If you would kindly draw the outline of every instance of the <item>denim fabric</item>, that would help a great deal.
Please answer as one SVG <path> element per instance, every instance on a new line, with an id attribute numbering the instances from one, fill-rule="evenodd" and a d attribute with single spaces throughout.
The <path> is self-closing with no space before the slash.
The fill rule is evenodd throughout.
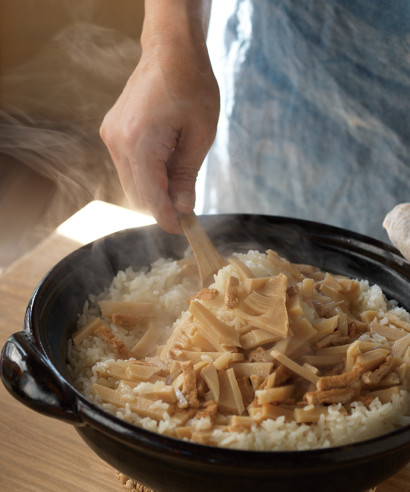
<path id="1" fill-rule="evenodd" d="M 221 90 L 221 113 L 217 137 L 204 167 L 203 213 L 239 212 L 262 213 L 309 219 L 343 227 L 384 240 L 388 238 L 382 227 L 383 217 L 398 203 L 410 200 L 410 3 L 406 0 L 385 1 L 365 0 L 223 0 L 213 2 L 208 40 L 211 59 Z"/>

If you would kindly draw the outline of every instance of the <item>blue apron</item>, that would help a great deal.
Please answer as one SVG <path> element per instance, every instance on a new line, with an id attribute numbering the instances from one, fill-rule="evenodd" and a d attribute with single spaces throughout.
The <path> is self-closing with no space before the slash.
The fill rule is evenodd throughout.
<path id="1" fill-rule="evenodd" d="M 385 1 L 365 0 L 282 0 L 226 0 L 213 2 L 208 39 L 211 60 L 221 91 L 221 113 L 216 140 L 210 151 L 203 172 L 200 203 L 202 213 L 242 212 L 289 216 L 332 224 L 385 240 L 387 236 L 382 227 L 383 216 L 398 203 L 410 200 L 410 2 L 406 0 Z"/>

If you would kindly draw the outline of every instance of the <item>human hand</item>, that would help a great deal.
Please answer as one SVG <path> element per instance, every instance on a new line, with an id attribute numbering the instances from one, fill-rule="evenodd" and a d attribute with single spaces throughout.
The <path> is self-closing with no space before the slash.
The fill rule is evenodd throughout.
<path id="1" fill-rule="evenodd" d="M 172 233 L 179 233 L 178 212 L 188 213 L 193 210 L 195 202 L 195 181 L 201 165 L 214 139 L 219 115 L 219 89 L 211 67 L 203 33 L 196 31 L 190 26 L 188 35 L 177 35 L 145 36 L 140 61 L 114 106 L 107 114 L 101 127 L 101 136 L 108 148 L 118 172 L 122 186 L 131 204 L 140 210 L 151 213 L 163 229 Z"/>

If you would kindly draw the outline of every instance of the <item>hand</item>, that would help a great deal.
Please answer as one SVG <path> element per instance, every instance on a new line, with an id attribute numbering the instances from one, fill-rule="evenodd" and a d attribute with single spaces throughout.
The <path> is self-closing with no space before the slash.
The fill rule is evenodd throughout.
<path id="1" fill-rule="evenodd" d="M 151 213 L 163 229 L 172 233 L 179 233 L 178 212 L 188 213 L 193 210 L 195 202 L 195 181 L 201 165 L 214 139 L 219 115 L 219 90 L 210 63 L 203 34 L 199 36 L 191 31 L 189 43 L 181 36 L 153 36 L 144 44 L 141 59 L 118 100 L 106 116 L 101 127 L 101 136 L 108 148 L 118 172 L 122 186 L 131 204 L 140 210 Z"/>

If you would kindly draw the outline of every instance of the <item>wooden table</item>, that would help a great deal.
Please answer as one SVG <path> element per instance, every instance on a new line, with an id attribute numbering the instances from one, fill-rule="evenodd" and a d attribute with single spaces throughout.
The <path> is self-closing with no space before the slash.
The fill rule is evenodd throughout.
<path id="1" fill-rule="evenodd" d="M 40 492 L 55 491 L 74 492 L 119 492 L 127 490 L 119 482 L 114 469 L 100 459 L 82 440 L 72 426 L 37 413 L 15 400 L 0 383 L 0 491 L 5 492 L 25 491 Z M 9 335 L 22 329 L 25 309 L 32 291 L 45 273 L 59 260 L 85 242 L 123 227 L 151 223 L 152 219 L 130 214 L 130 211 L 106 204 L 94 202 L 79 212 L 36 247 L 35 249 L 15 263 L 0 276 L 0 347 L 2 347 Z M 410 490 L 410 464 L 393 477 L 377 487 L 377 492 L 402 492 Z M 100 225 L 104 228 L 91 235 L 88 227 L 86 238 L 76 237 L 74 233 L 84 221 L 87 225 L 97 220 L 102 212 L 103 218 Z"/>

